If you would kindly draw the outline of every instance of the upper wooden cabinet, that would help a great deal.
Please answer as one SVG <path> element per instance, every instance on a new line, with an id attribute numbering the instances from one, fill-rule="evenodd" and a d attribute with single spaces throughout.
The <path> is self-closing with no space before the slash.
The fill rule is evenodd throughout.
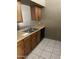
<path id="1" fill-rule="evenodd" d="M 20 23 L 18 22 L 23 22 L 22 14 L 21 7 L 21 2 L 19 1 L 17 1 L 17 22 Z"/>
<path id="2" fill-rule="evenodd" d="M 42 16 L 42 8 L 41 8 L 37 6 L 31 6 L 31 12 L 32 20 L 41 20 Z"/>
<path id="3" fill-rule="evenodd" d="M 45 5 L 46 1 L 44 0 L 30 0 L 36 3 L 45 7 Z"/>

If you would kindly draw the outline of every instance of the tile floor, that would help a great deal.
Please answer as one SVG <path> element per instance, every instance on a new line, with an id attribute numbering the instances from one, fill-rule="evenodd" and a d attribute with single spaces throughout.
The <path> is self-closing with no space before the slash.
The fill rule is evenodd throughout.
<path id="1" fill-rule="evenodd" d="M 26 59 L 60 59 L 61 53 L 61 42 L 59 41 L 49 39 L 45 38 L 44 38 L 34 50 L 30 53 Z"/>

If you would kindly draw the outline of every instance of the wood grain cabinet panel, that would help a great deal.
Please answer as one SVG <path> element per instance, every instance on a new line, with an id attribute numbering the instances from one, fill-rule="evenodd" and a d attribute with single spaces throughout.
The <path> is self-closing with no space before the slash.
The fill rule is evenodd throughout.
<path id="1" fill-rule="evenodd" d="M 44 37 L 45 28 L 41 29 L 40 31 L 36 32 L 29 36 L 25 38 L 19 42 L 17 44 L 17 59 L 23 59 L 35 48 Z"/>
<path id="2" fill-rule="evenodd" d="M 32 48 L 31 43 L 31 37 L 30 36 L 24 39 L 25 51 L 25 55 L 28 55 L 32 50 L 31 46 Z"/>
<path id="3" fill-rule="evenodd" d="M 17 59 L 24 59 L 25 58 L 24 49 L 24 40 L 23 40 L 17 43 Z"/>
<path id="4" fill-rule="evenodd" d="M 31 6 L 31 12 L 32 20 L 38 20 L 36 21 L 41 20 L 42 16 L 42 8 L 41 8 L 37 6 Z"/>
<path id="5" fill-rule="evenodd" d="M 45 28 L 44 28 L 39 31 L 41 31 L 40 36 L 40 40 L 44 40 L 43 39 L 45 36 Z"/>
<path id="6" fill-rule="evenodd" d="M 34 49 L 36 47 L 37 43 L 37 33 L 35 33 L 31 35 L 32 43 L 32 49 Z"/>
<path id="7" fill-rule="evenodd" d="M 38 8 L 38 19 L 41 20 L 42 18 L 42 9 L 40 8 Z"/>
<path id="8" fill-rule="evenodd" d="M 37 33 L 37 44 L 41 43 L 40 42 L 41 37 L 40 39 L 41 35 L 40 37 L 41 33 L 39 30 Z"/>
<path id="9" fill-rule="evenodd" d="M 19 1 L 17 1 L 17 22 L 20 23 L 18 22 L 23 22 L 22 13 L 21 6 L 21 2 Z"/>

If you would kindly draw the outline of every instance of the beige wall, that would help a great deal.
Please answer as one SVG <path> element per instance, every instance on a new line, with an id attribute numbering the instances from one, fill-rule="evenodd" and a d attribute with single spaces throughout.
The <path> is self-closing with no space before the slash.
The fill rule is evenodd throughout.
<path id="1" fill-rule="evenodd" d="M 60 6 L 61 3 L 60 2 L 62 1 L 58 0 L 46 0 L 46 8 L 43 9 L 43 18 L 44 20 L 43 21 L 47 27 L 46 28 L 46 32 L 45 33 L 47 38 L 55 39 L 60 40 L 61 38 L 61 4 Z"/>

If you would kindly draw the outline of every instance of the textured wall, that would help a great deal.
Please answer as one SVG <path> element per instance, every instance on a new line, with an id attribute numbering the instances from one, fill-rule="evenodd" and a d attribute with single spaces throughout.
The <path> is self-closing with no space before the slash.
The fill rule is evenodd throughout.
<path id="1" fill-rule="evenodd" d="M 62 1 L 58 0 L 46 0 L 46 8 L 43 9 L 43 20 L 44 18 L 43 22 L 45 23 L 46 27 L 46 32 L 45 33 L 47 38 L 60 40 L 61 38 L 61 3 L 60 2 Z"/>

